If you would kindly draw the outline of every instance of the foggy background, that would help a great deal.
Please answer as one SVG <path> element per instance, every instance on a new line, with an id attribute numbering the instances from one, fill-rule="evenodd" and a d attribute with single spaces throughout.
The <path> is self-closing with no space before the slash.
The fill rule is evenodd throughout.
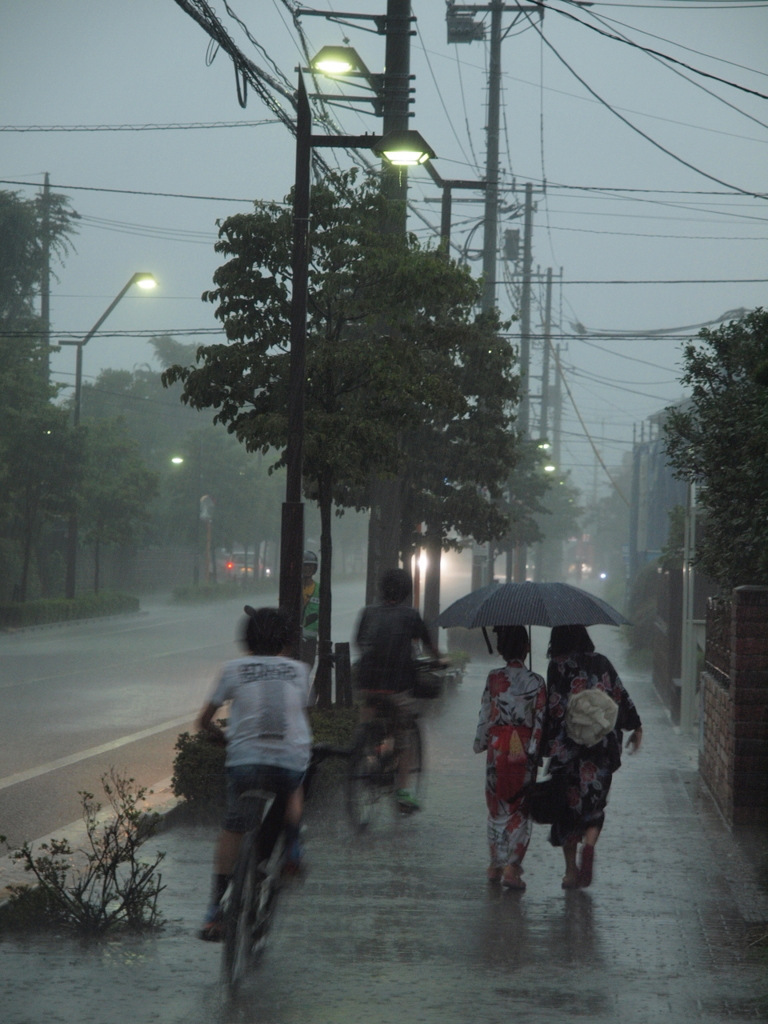
<path id="1" fill-rule="evenodd" d="M 270 112 L 252 94 L 244 111 L 238 106 L 231 61 L 222 53 L 206 68 L 207 36 L 172 0 L 5 1 L 0 6 L 1 187 L 31 196 L 49 170 L 53 191 L 66 193 L 82 217 L 73 252 L 52 286 L 52 331 L 85 333 L 134 271 L 155 273 L 160 286 L 152 295 L 128 294 L 104 330 L 170 333 L 183 342 L 196 340 L 186 332 L 217 327 L 212 308 L 199 300 L 220 260 L 213 250 L 217 219 L 249 208 L 250 199 L 283 199 L 293 182 L 293 138 L 280 124 L 158 131 L 12 132 L 7 126 L 140 125 L 270 121 Z M 563 268 L 564 281 L 760 278 L 765 270 L 768 217 L 765 200 L 735 194 L 676 162 L 636 134 L 590 95 L 523 20 L 503 43 L 502 167 L 506 183 L 548 180 L 547 196 L 536 195 L 534 266 Z M 631 443 L 632 426 L 684 394 L 676 379 L 680 341 L 667 339 L 567 338 L 576 322 L 593 331 L 640 331 L 702 323 L 732 309 L 763 304 L 764 283 L 670 285 L 566 285 L 554 291 L 554 337 L 559 335 L 574 397 L 608 464 L 617 464 Z M 554 48 L 608 104 L 682 159 L 733 186 L 764 192 L 768 131 L 766 101 L 678 69 L 698 82 L 692 85 L 646 54 L 605 38 L 549 9 L 542 28 Z M 437 152 L 442 177 L 483 176 L 487 43 L 447 45 L 444 3 L 413 0 L 418 33 L 412 40 L 412 72 L 417 76 L 413 122 Z M 633 39 L 744 86 L 766 91 L 766 3 L 594 4 L 593 12 Z M 301 56 L 287 10 L 279 0 L 240 0 L 232 7 L 291 80 Z M 152 360 L 150 345 L 140 338 L 95 338 L 84 351 L 85 381 L 106 367 L 131 369 Z M 304 28 L 315 50 L 348 37 L 373 72 L 383 69 L 384 37 L 306 17 Z M 563 466 L 591 498 L 594 458 L 568 400 L 564 395 Z M 439 223 L 438 191 L 421 170 L 411 175 L 410 197 L 433 225 Z M 454 192 L 454 241 L 460 244 L 483 210 Z M 344 131 L 378 131 L 378 118 L 334 109 Z M 75 351 L 64 349 L 52 359 L 53 379 L 72 385 Z M 217 11 L 242 50 L 260 65 L 267 64 L 222 7 Z M 214 196 L 214 201 L 89 192 L 101 188 Z M 381 13 L 381 0 L 357 0 L 355 11 Z M 424 239 L 429 230 L 412 212 L 408 226 Z M 588 11 L 559 4 L 585 22 L 597 24 Z M 514 312 L 503 286 L 497 299 L 504 314 Z M 700 89 L 701 84 L 744 112 L 740 113 Z M 522 224 L 502 216 L 501 229 Z M 537 331 L 540 314 L 535 301 L 532 322 Z M 600 471 L 601 493 L 611 486 Z M 483 244 L 479 228 L 472 247 Z"/>

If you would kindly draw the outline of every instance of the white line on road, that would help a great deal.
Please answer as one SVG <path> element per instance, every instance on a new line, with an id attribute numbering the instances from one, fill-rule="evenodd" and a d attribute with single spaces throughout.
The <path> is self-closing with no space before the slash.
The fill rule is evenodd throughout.
<path id="1" fill-rule="evenodd" d="M 173 728 L 192 723 L 195 717 L 193 713 L 184 716 L 85 750 L 58 759 L 10 776 L 0 779 L 0 790 L 10 787 L 89 758 L 118 748 Z"/>

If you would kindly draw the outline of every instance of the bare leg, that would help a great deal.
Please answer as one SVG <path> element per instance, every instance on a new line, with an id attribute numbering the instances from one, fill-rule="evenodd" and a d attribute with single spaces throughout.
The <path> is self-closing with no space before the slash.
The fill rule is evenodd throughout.
<path id="1" fill-rule="evenodd" d="M 567 888 L 575 888 L 577 883 L 577 878 L 578 872 L 576 860 L 578 840 L 574 839 L 563 845 L 563 850 L 565 861 L 565 874 L 563 878 L 563 886 Z"/>
<path id="2" fill-rule="evenodd" d="M 242 841 L 242 834 L 221 829 L 217 843 L 214 860 L 215 872 L 219 875 L 232 876 Z"/>
<path id="3" fill-rule="evenodd" d="M 600 828 L 593 826 L 586 829 L 584 839 L 585 843 L 590 846 L 595 846 L 600 833 Z"/>

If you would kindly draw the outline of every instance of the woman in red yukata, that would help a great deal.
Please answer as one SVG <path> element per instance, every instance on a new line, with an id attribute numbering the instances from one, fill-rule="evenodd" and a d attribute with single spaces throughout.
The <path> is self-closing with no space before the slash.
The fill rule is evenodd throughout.
<path id="1" fill-rule="evenodd" d="M 489 673 L 483 693 L 474 749 L 477 754 L 487 750 L 486 799 L 488 810 L 487 830 L 490 856 L 487 878 L 492 882 L 500 881 L 504 888 L 525 890 L 522 863 L 531 837 L 532 821 L 527 812 L 525 792 L 534 778 L 539 756 L 547 697 L 545 679 L 525 667 L 525 659 L 530 649 L 529 635 L 523 626 L 498 626 L 493 628 L 497 638 L 497 650 L 507 664 Z"/>

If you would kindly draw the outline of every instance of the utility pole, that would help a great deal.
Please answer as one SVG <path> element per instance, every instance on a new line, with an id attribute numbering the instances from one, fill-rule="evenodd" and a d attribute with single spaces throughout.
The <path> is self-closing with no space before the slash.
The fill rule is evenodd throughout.
<path id="1" fill-rule="evenodd" d="M 548 439 L 549 372 L 551 337 L 552 267 L 549 267 L 546 274 L 545 306 L 543 328 L 543 341 L 539 435 L 543 439 Z M 536 548 L 534 574 L 535 582 L 541 582 L 543 578 L 543 563 L 544 557 L 543 542 L 539 542 Z"/>
<path id="2" fill-rule="evenodd" d="M 533 206 L 533 186 L 529 181 L 525 187 L 524 226 L 520 334 L 520 366 L 522 391 L 520 407 L 520 431 L 527 436 L 530 429 L 530 354 L 531 332 L 531 292 L 532 258 Z"/>
<path id="3" fill-rule="evenodd" d="M 545 310 L 543 328 L 543 343 L 542 366 L 540 427 L 539 433 L 542 438 L 548 438 L 549 400 L 549 373 L 551 338 L 552 273 L 551 266 L 546 272 Z"/>
<path id="4" fill-rule="evenodd" d="M 520 357 L 521 395 L 519 419 L 519 429 L 524 439 L 528 437 L 530 430 L 530 355 L 531 333 L 531 291 L 532 257 L 533 203 L 533 186 L 529 181 L 525 187 L 524 227 L 520 335 Z M 522 582 L 526 581 L 527 559 L 527 545 L 519 542 L 516 547 L 514 573 L 515 582 Z M 513 487 L 510 480 L 510 492 Z"/>
<path id="5" fill-rule="evenodd" d="M 499 173 L 499 146 L 501 67 L 502 16 L 505 6 L 503 0 L 491 0 L 489 7 L 491 14 L 491 26 L 489 64 L 486 165 L 486 182 L 484 212 L 483 278 L 482 308 L 485 313 L 496 307 L 497 252 Z"/>
<path id="6" fill-rule="evenodd" d="M 562 390 L 560 354 L 560 344 L 558 343 L 555 348 L 555 364 L 553 415 L 553 438 L 552 442 L 553 446 L 553 464 L 559 467 L 561 464 L 561 432 L 562 410 Z"/>
<path id="7" fill-rule="evenodd" d="M 43 356 L 42 371 L 46 384 L 50 381 L 50 258 L 51 252 L 50 197 L 50 184 L 49 173 L 45 172 L 41 208 L 41 228 L 42 258 L 40 287 L 41 305 L 41 318 L 43 338 Z"/>
<path id="8" fill-rule="evenodd" d="M 410 74 L 411 0 L 387 0 L 385 62 L 383 81 L 383 132 L 408 129 L 410 110 Z M 373 476 L 371 482 L 371 508 L 369 524 L 366 588 L 366 604 L 374 604 L 378 595 L 378 582 L 385 570 L 398 567 L 402 513 L 402 483 L 399 477 L 389 479 Z M 406 237 L 408 177 L 406 169 L 384 166 L 382 189 L 388 202 L 388 230 Z"/>

